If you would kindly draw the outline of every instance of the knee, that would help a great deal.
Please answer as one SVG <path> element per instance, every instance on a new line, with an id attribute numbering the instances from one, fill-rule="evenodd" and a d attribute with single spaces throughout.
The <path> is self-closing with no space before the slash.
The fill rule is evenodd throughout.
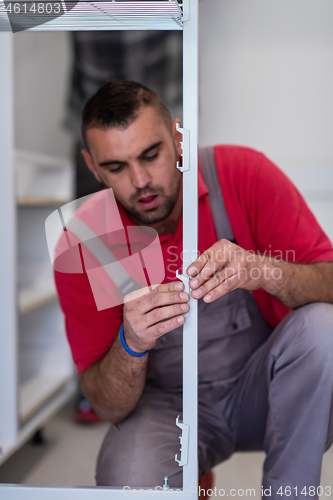
<path id="1" fill-rule="evenodd" d="M 119 459 L 119 452 L 121 452 L 119 442 L 118 431 L 116 427 L 112 425 L 107 434 L 98 455 L 96 466 L 96 482 L 97 486 L 120 486 L 119 481 L 121 482 L 124 479 L 119 477 L 119 471 L 117 465 L 117 456 Z M 126 486 L 126 482 L 122 482 L 122 486 Z"/>
<path id="2" fill-rule="evenodd" d="M 174 422 L 174 416 L 170 413 L 161 414 L 161 408 L 156 409 L 152 406 L 139 403 L 133 413 L 118 426 L 112 426 L 105 438 L 99 453 L 96 468 L 96 485 L 103 486 L 141 488 L 152 488 L 163 485 L 163 476 L 168 475 L 170 486 L 179 488 L 182 484 L 181 470 L 174 459 L 175 454 L 179 449 L 179 435 Z"/>
<path id="3" fill-rule="evenodd" d="M 151 455 L 150 450 L 145 447 L 144 441 L 136 431 L 128 426 L 120 424 L 120 426 L 113 426 L 107 435 L 100 450 L 96 466 L 96 482 L 97 486 L 128 487 L 132 488 L 143 487 L 152 487 L 157 485 L 156 481 L 163 478 L 156 477 L 152 472 L 153 466 L 148 462 Z M 140 421 L 137 426 L 140 427 Z"/>
<path id="4" fill-rule="evenodd" d="M 295 334 L 295 339 L 301 346 L 304 354 L 308 354 L 314 360 L 321 364 L 327 362 L 333 367 L 333 305 L 326 303 L 318 303 L 320 302 L 306 305 L 294 311 L 297 327 Z"/>

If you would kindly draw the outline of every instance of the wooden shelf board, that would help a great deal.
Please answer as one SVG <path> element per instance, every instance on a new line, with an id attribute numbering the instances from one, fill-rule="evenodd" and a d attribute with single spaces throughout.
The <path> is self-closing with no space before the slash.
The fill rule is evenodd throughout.
<path id="1" fill-rule="evenodd" d="M 20 207 L 27 206 L 44 206 L 63 205 L 69 202 L 69 198 L 50 198 L 44 197 L 46 198 L 40 197 L 41 198 L 35 197 L 21 197 L 19 198 L 18 198 L 17 202 Z"/>
<path id="2" fill-rule="evenodd" d="M 73 179 L 73 170 L 69 162 L 61 158 L 32 153 L 24 151 L 16 151 L 15 156 L 15 166 L 17 173 L 18 182 L 17 187 L 18 192 L 17 195 L 19 206 L 50 205 L 60 205 L 68 203 L 71 198 Z"/>
<path id="3" fill-rule="evenodd" d="M 21 384 L 19 391 L 20 396 L 19 415 L 21 421 L 25 421 L 35 413 L 53 397 L 72 377 L 72 373 L 68 372 L 45 371 L 28 380 Z"/>
<path id="4" fill-rule="evenodd" d="M 57 293 L 51 294 L 33 302 L 28 303 L 30 304 L 25 304 L 24 306 L 20 306 L 20 314 L 25 314 L 44 305 L 57 299 L 57 294 L 55 294 Z"/>
<path id="5" fill-rule="evenodd" d="M 19 310 L 22 315 L 56 299 L 57 295 L 53 281 L 53 280 L 49 281 L 51 282 L 35 283 L 30 287 L 24 288 L 19 291 Z"/>

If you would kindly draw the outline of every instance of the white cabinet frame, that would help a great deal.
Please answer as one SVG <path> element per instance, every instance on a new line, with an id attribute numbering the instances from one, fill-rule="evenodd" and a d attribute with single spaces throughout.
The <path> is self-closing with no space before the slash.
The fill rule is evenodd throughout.
<path id="1" fill-rule="evenodd" d="M 67 358 L 61 357 L 60 369 L 47 372 L 48 379 L 40 377 L 24 379 L 24 364 L 32 366 L 34 362 L 28 349 L 41 332 L 29 325 L 29 310 L 38 309 L 43 301 L 34 300 L 29 302 L 21 300 L 23 293 L 19 293 L 17 258 L 19 240 L 17 236 L 19 224 L 16 184 L 15 159 L 17 155 L 14 150 L 13 55 L 13 33 L 1 32 L 3 20 L 0 14 L 0 140 L 1 154 L 0 181 L 0 218 L 1 230 L 0 263 L 1 289 L 0 312 L 1 316 L 0 343 L 0 465 L 6 460 L 57 412 L 65 404 L 74 396 L 78 389 L 68 347 Z M 53 342 L 48 342 L 50 352 L 58 340 L 54 334 L 59 330 L 52 331 Z M 42 384 L 36 384 L 36 378 L 42 379 Z M 32 331 L 37 332 L 37 337 L 33 337 Z M 63 370 L 64 361 L 68 366 Z M 42 297 L 45 303 L 45 292 Z M 25 291 L 22 286 L 20 292 Z M 30 398 L 32 391 L 34 398 Z M 41 365 L 43 360 L 40 355 Z"/>
<path id="2" fill-rule="evenodd" d="M 68 13 L 43 25 L 31 28 L 35 31 L 50 30 L 122 30 L 126 29 L 147 30 L 152 29 L 183 30 L 183 130 L 183 233 L 183 249 L 193 255 L 197 253 L 198 241 L 198 175 L 197 171 L 198 119 L 198 0 L 184 0 L 181 6 L 176 0 L 123 2 L 119 1 L 103 2 L 96 0 L 92 2 L 80 2 Z M 16 356 L 15 255 L 7 249 L 15 247 L 15 226 L 13 147 L 13 120 L 12 33 L 1 33 L 0 69 L 1 108 L 0 121 L 0 140 L 3 164 L 2 173 L 2 185 L 6 186 L 0 199 L 0 219 L 3 241 L 10 242 L 0 246 L 2 270 L 2 286 L 6 282 L 6 292 L 0 302 L 0 312 L 3 320 L 1 336 L 6 336 L 5 349 L 0 349 L 0 377 L 8 386 L 8 400 L 0 405 L 0 424 L 6 428 L 6 436 L 11 442 L 16 440 L 17 403 L 14 396 L 16 392 L 16 374 L 13 368 L 16 364 Z M 183 328 L 183 450 L 180 459 L 183 464 L 183 489 L 175 492 L 165 491 L 140 490 L 140 496 L 185 496 L 198 497 L 198 333 L 197 301 L 190 298 L 191 311 Z M 0 485 L 0 496 L 2 500 L 72 500 L 118 500 L 136 495 L 120 488 L 85 488 L 67 487 L 59 488 L 12 485 Z M 4 5 L 0 0 L 0 31 L 10 31 Z M 186 284 L 188 277 L 182 276 Z"/>

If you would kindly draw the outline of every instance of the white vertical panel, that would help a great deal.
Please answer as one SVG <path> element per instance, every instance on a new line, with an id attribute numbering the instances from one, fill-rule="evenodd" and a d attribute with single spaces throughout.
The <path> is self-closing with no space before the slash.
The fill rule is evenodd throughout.
<path id="1" fill-rule="evenodd" d="M 5 448 L 8 443 L 16 441 L 17 431 L 17 379 L 16 368 L 17 364 L 16 327 L 16 305 L 15 301 L 16 291 L 15 267 L 16 253 L 15 235 L 16 219 L 14 188 L 13 145 L 13 98 L 12 33 L 0 33 L 0 106 L 1 110 L 0 117 L 0 145 L 1 157 L 0 180 L 0 226 L 1 230 L 0 247 L 0 265 L 1 287 L 0 310 L 1 325 L 0 332 L 0 414 L 0 446 Z"/>
<path id="2" fill-rule="evenodd" d="M 183 36 L 183 106 L 184 128 L 190 130 L 190 170 L 183 173 L 183 250 L 188 250 L 188 254 L 193 256 L 198 246 L 198 175 L 197 171 L 198 155 L 197 149 L 198 139 L 198 0 L 191 0 L 187 2 L 189 9 L 189 21 L 184 21 Z M 190 315 L 183 328 L 183 422 L 190 426 L 188 464 L 183 467 L 183 487 L 185 491 L 198 486 L 198 439 L 197 435 L 198 429 L 198 325 L 197 300 L 190 298 Z"/>

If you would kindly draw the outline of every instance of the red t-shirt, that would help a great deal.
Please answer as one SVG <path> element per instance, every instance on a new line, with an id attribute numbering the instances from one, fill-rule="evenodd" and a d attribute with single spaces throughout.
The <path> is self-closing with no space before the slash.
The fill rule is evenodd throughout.
<path id="1" fill-rule="evenodd" d="M 261 153 L 246 147 L 218 145 L 214 147 L 217 170 L 229 219 L 237 244 L 244 249 L 295 262 L 333 261 L 333 249 L 330 241 L 321 228 L 299 192 L 283 172 Z M 122 322 L 123 305 L 121 305 L 98 311 L 86 273 L 71 274 L 55 271 L 55 279 L 61 306 L 65 315 L 66 330 L 74 361 L 79 372 L 87 369 L 89 365 L 101 358 L 109 349 Z M 204 183 L 199 165 L 199 182 L 198 187 L 199 207 L 199 254 L 203 253 L 217 241 L 217 237 L 208 198 L 208 191 Z M 181 254 L 182 250 L 182 217 L 178 224 L 175 234 L 159 236 L 164 259 L 165 271 L 164 283 L 176 280 L 175 271 L 182 268 Z M 274 328 L 288 314 L 289 309 L 262 289 L 254 290 L 254 297 L 265 320 Z M 119 203 L 118 206 L 123 226 L 134 225 Z"/>

